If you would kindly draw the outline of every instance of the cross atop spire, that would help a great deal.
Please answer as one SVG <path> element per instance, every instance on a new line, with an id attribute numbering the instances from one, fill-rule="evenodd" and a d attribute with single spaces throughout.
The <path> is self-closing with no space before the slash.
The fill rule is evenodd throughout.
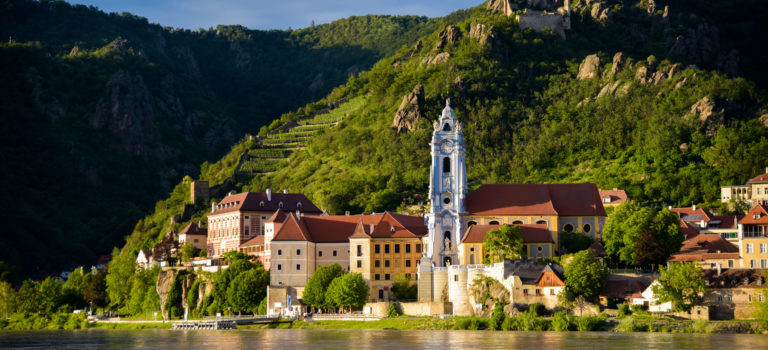
<path id="1" fill-rule="evenodd" d="M 447 98 L 446 101 L 446 107 L 449 107 L 450 109 L 450 98 Z"/>

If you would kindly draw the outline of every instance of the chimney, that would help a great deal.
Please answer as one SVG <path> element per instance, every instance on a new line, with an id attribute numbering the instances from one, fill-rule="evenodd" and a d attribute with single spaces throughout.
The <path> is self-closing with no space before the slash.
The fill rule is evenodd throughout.
<path id="1" fill-rule="evenodd" d="M 702 229 L 706 229 L 707 228 L 707 224 L 705 220 L 701 220 L 700 222 L 700 226 Z"/>
<path id="2" fill-rule="evenodd" d="M 270 188 L 267 188 L 265 192 L 266 192 L 267 200 L 270 201 L 271 201 L 271 195 L 272 193 Z"/>
<path id="3" fill-rule="evenodd" d="M 619 190 L 615 187 L 611 190 L 615 191 Z"/>
<path id="4" fill-rule="evenodd" d="M 697 210 L 697 206 L 694 204 L 692 207 L 693 211 L 696 211 Z"/>
<path id="5" fill-rule="evenodd" d="M 766 174 L 768 174 L 768 166 L 764 169 L 766 169 Z"/>
<path id="6" fill-rule="evenodd" d="M 345 211 L 345 215 L 348 216 L 350 215 L 350 211 Z"/>
<path id="7" fill-rule="evenodd" d="M 370 223 L 369 228 L 369 233 L 373 233 L 374 229 L 374 224 L 372 223 Z"/>
<path id="8" fill-rule="evenodd" d="M 211 213 L 214 213 L 216 208 L 216 204 L 213 200 L 211 203 Z"/>
<path id="9" fill-rule="evenodd" d="M 227 196 L 231 196 L 232 194 L 231 190 L 230 192 L 228 192 Z"/>
<path id="10" fill-rule="evenodd" d="M 298 210 L 297 208 L 296 213 L 297 218 L 300 218 L 301 217 L 301 213 L 299 209 Z"/>
<path id="11" fill-rule="evenodd" d="M 288 194 L 288 190 L 287 189 L 283 189 L 282 193 L 283 191 L 283 194 Z"/>

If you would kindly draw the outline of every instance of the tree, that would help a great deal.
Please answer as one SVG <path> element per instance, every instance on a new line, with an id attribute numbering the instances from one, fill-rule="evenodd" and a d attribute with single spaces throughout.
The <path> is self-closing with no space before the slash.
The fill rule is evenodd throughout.
<path id="1" fill-rule="evenodd" d="M 575 254 L 572 261 L 565 267 L 565 275 L 566 297 L 569 301 L 575 300 L 577 296 L 582 296 L 586 299 L 591 301 L 596 299 L 605 286 L 609 271 L 590 251 L 584 250 Z"/>
<path id="2" fill-rule="evenodd" d="M 635 202 L 630 201 L 622 204 L 617 208 L 609 219 L 603 231 L 603 238 L 607 253 L 618 257 L 621 262 L 631 265 L 652 264 L 662 263 L 672 254 L 679 250 L 685 237 L 680 228 L 679 220 L 676 214 L 664 209 L 658 211 L 652 208 L 641 206 Z"/>
<path id="3" fill-rule="evenodd" d="M 399 274 L 396 278 L 392 285 L 392 291 L 395 299 L 404 301 L 407 300 L 413 300 L 417 299 L 418 295 L 418 286 L 415 284 L 411 284 L 411 278 L 403 274 Z"/>
<path id="4" fill-rule="evenodd" d="M 39 310 L 45 313 L 52 313 L 56 311 L 59 306 L 60 299 L 61 297 L 62 283 L 50 277 L 48 277 L 38 284 L 38 306 Z"/>
<path id="5" fill-rule="evenodd" d="M 100 270 L 96 270 L 85 276 L 85 280 L 82 292 L 85 300 L 93 306 L 98 307 L 103 307 L 107 306 L 107 300 L 108 296 L 107 289 L 107 276 L 106 271 Z"/>
<path id="6" fill-rule="evenodd" d="M 595 241 L 592 237 L 586 235 L 580 232 L 570 232 L 564 231 L 559 233 L 559 239 L 562 249 L 568 253 L 575 253 L 582 250 L 588 249 Z"/>
<path id="7" fill-rule="evenodd" d="M 519 226 L 502 225 L 499 229 L 490 230 L 485 239 L 483 248 L 485 257 L 484 262 L 489 263 L 502 262 L 505 258 L 510 259 L 518 258 L 522 255 L 523 245 L 523 240 L 521 235 Z"/>
<path id="8" fill-rule="evenodd" d="M 240 260 L 246 260 L 251 257 L 242 252 L 236 251 L 229 251 L 222 254 L 221 253 L 221 257 L 224 261 L 232 263 L 237 261 Z"/>
<path id="9" fill-rule="evenodd" d="M 326 298 L 328 298 L 328 304 L 338 308 L 349 308 L 349 309 L 361 307 L 363 306 L 368 295 L 369 287 L 363 279 L 361 274 L 357 273 L 349 273 L 333 280 L 327 289 Z"/>
<path id="10" fill-rule="evenodd" d="M 99 301 L 108 299 L 111 306 L 119 309 L 125 306 L 128 300 L 132 286 L 133 279 L 136 269 L 136 255 L 128 252 L 122 252 L 118 255 L 116 249 L 112 255 L 116 257 L 109 263 L 108 268 L 109 273 L 106 277 L 106 293 L 108 298 L 102 298 L 92 295 L 95 299 Z"/>
<path id="11" fill-rule="evenodd" d="M 258 309 L 259 303 L 263 300 L 266 295 L 266 288 L 269 282 L 269 274 L 262 268 L 260 269 L 251 269 L 236 276 L 231 282 L 227 292 L 229 304 L 232 308 L 232 311 L 240 313 L 245 312 L 249 312 L 256 313 Z"/>
<path id="12" fill-rule="evenodd" d="M 16 305 L 18 313 L 39 313 L 39 292 L 37 286 L 32 280 L 28 279 L 23 281 L 21 286 L 19 290 L 16 295 L 17 304 Z"/>
<path id="13" fill-rule="evenodd" d="M 4 281 L 0 281 L 0 313 L 3 317 L 7 318 L 9 314 L 15 313 L 16 309 L 16 292 L 10 284 L 10 283 Z"/>
<path id="14" fill-rule="evenodd" d="M 657 279 L 658 283 L 653 286 L 652 289 L 659 303 L 671 301 L 676 311 L 686 311 L 699 301 L 699 295 L 707 291 L 707 283 L 702 274 L 702 269 L 693 262 L 681 262 L 679 263 L 671 263 L 668 268 L 661 269 L 661 276 Z"/>
<path id="15" fill-rule="evenodd" d="M 191 260 L 195 256 L 197 252 L 197 248 L 190 242 L 187 242 L 182 246 L 181 251 L 181 258 L 183 262 L 187 262 Z"/>
<path id="16" fill-rule="evenodd" d="M 307 282 L 302 298 L 304 303 L 318 309 L 329 307 L 326 303 L 326 299 L 325 297 L 328 287 L 333 280 L 343 275 L 345 270 L 338 264 L 333 264 L 326 266 L 322 266 L 318 268 Z"/>

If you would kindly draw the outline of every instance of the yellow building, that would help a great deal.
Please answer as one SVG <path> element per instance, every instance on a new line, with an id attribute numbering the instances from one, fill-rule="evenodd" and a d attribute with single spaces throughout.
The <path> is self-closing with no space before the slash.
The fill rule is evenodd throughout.
<path id="1" fill-rule="evenodd" d="M 360 215 L 354 234 L 349 237 L 349 246 L 351 251 L 349 264 L 351 272 L 361 273 L 370 286 L 369 301 L 389 301 L 392 297 L 391 287 L 397 277 L 403 275 L 416 282 L 419 261 L 422 257 L 423 237 L 427 232 L 427 228 L 422 217 L 386 212 L 382 214 L 370 215 Z"/>
<path id="2" fill-rule="evenodd" d="M 466 197 L 466 214 L 462 216 L 462 221 L 466 228 L 476 224 L 485 225 L 545 225 L 550 232 L 554 245 L 554 256 L 559 253 L 558 232 L 579 232 L 599 240 L 607 218 L 597 186 L 589 183 L 578 184 L 494 184 L 482 185 Z"/>
<path id="3" fill-rule="evenodd" d="M 756 206 L 745 216 L 738 222 L 738 244 L 741 254 L 741 268 L 768 268 L 768 206 L 760 204 Z"/>
<path id="4" fill-rule="evenodd" d="M 522 224 L 515 226 L 519 226 L 524 246 L 522 258 L 529 259 L 537 259 L 552 258 L 554 249 L 554 242 L 546 225 L 535 225 Z M 472 225 L 468 229 L 459 245 L 459 260 L 461 265 L 468 265 L 483 264 L 483 251 L 485 238 L 490 230 L 499 229 L 502 225 Z"/>

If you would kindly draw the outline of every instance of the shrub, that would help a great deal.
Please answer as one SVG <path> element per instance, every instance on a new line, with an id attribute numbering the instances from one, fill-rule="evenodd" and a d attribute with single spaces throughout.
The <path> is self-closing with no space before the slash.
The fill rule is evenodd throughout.
<path id="1" fill-rule="evenodd" d="M 634 313 L 641 313 L 646 310 L 644 305 L 640 304 L 635 304 L 631 306 L 631 311 Z"/>
<path id="2" fill-rule="evenodd" d="M 697 320 L 693 323 L 692 327 L 692 331 L 696 333 L 713 333 L 717 331 L 717 327 L 713 324 L 705 320 Z"/>
<path id="3" fill-rule="evenodd" d="M 642 329 L 642 324 L 632 317 L 631 316 L 623 319 L 617 327 L 616 329 L 619 331 L 624 332 L 634 332 L 641 331 Z"/>
<path id="4" fill-rule="evenodd" d="M 577 317 L 575 321 L 576 327 L 578 331 L 592 331 L 597 330 L 604 325 L 604 317 L 598 316 L 585 316 L 581 317 Z"/>
<path id="5" fill-rule="evenodd" d="M 630 313 L 632 313 L 628 304 L 626 303 L 622 303 L 618 308 L 618 316 L 621 317 L 627 316 L 632 314 Z"/>
<path id="6" fill-rule="evenodd" d="M 461 330 L 480 330 L 488 328 L 488 321 L 474 317 L 469 318 L 464 318 L 457 320 L 454 325 L 454 329 Z"/>
<path id="7" fill-rule="evenodd" d="M 506 317 L 504 313 L 504 308 L 505 304 L 500 302 L 494 306 L 493 314 L 489 322 L 489 328 L 493 330 L 501 330 Z"/>
<path id="8" fill-rule="evenodd" d="M 561 311 L 555 313 L 552 320 L 551 325 L 552 330 L 559 331 L 568 331 L 571 326 L 571 322 L 570 318 L 565 311 Z"/>
<path id="9" fill-rule="evenodd" d="M 387 316 L 390 317 L 395 317 L 399 316 L 399 313 L 395 304 L 393 303 L 391 303 L 388 308 L 387 311 Z"/>
<path id="10" fill-rule="evenodd" d="M 538 316 L 532 311 L 529 311 L 524 313 L 518 317 L 519 325 L 519 330 L 532 331 L 542 331 L 547 329 L 547 321 L 542 318 Z"/>
<path id="11" fill-rule="evenodd" d="M 519 322 L 517 317 L 508 317 L 507 319 L 506 317 L 502 324 L 502 330 L 509 331 L 520 330 L 520 327 Z"/>
<path id="12" fill-rule="evenodd" d="M 544 305 L 540 303 L 534 303 L 529 306 L 529 312 L 533 312 L 534 313 L 538 316 L 543 316 L 546 311 L 546 309 Z"/>

